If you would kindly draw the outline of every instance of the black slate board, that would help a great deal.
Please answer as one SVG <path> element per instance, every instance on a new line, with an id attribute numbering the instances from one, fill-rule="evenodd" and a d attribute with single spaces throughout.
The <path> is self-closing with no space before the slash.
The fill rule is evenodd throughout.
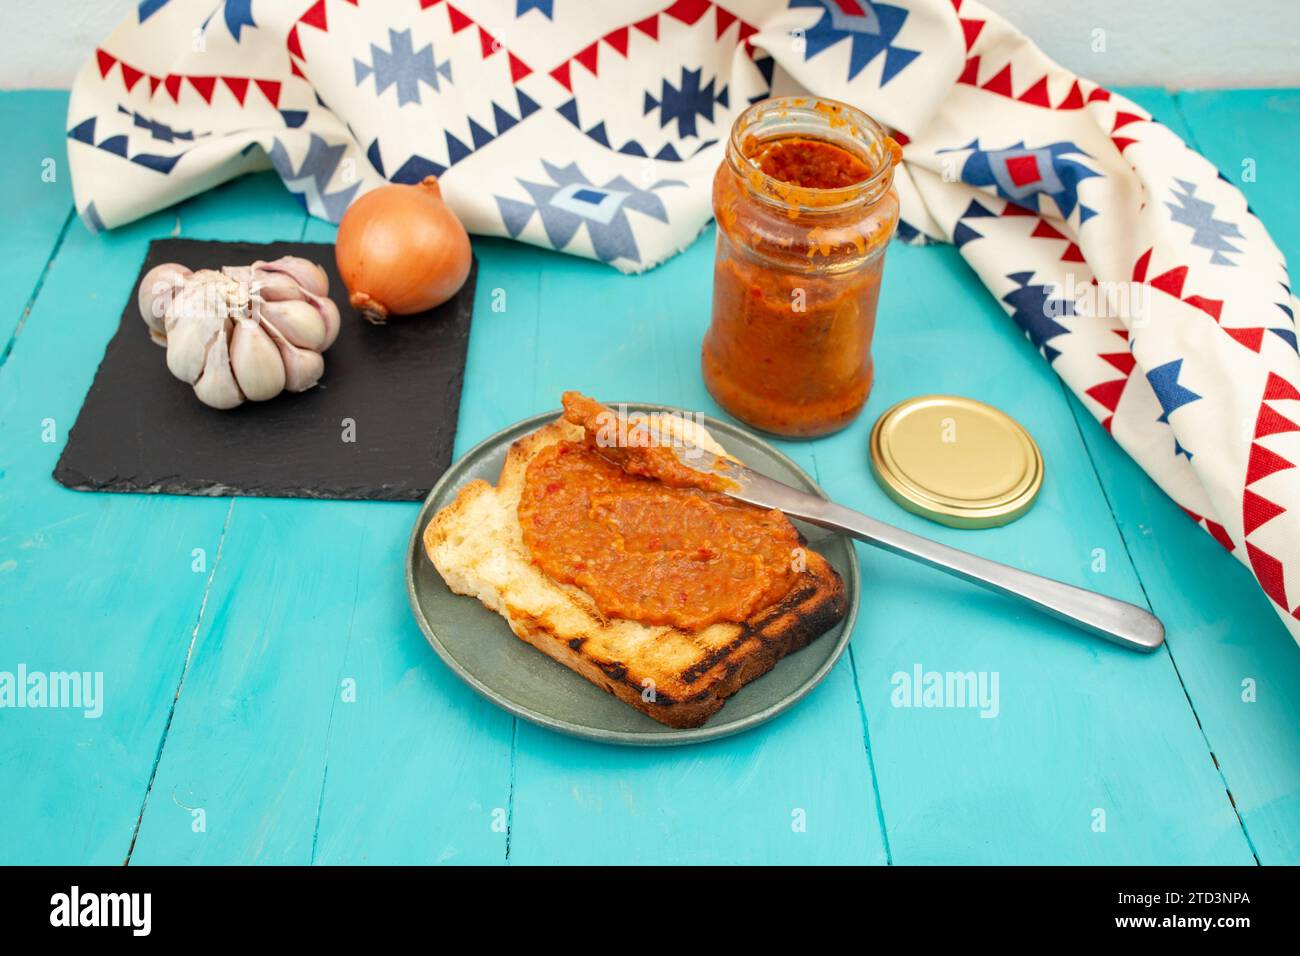
<path id="1" fill-rule="evenodd" d="M 109 344 L 53 476 L 69 488 L 91 491 L 419 501 L 450 464 L 462 386 L 478 261 L 456 298 L 423 315 L 393 318 L 385 327 L 371 326 L 352 310 L 335 265 L 333 245 L 289 242 L 259 244 L 169 239 L 152 241 L 117 330 Z M 274 259 L 284 255 L 301 256 L 322 265 L 329 275 L 331 296 L 339 306 L 343 324 L 337 340 L 325 354 L 325 372 L 317 387 L 220 412 L 201 403 L 188 385 L 172 376 L 165 365 L 165 350 L 152 342 L 136 304 L 136 290 L 145 273 L 155 265 L 174 260 L 195 270 Z M 346 419 L 355 422 L 353 442 L 344 441 Z"/>

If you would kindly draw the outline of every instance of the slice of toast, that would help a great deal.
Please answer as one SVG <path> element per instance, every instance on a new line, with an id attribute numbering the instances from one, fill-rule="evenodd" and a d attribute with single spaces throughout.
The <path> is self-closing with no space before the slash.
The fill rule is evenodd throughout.
<path id="1" fill-rule="evenodd" d="M 496 487 L 478 479 L 465 485 L 454 502 L 441 510 L 428 524 L 422 537 L 429 557 L 452 591 L 475 597 L 502 616 L 519 637 L 638 710 L 667 725 L 682 728 L 700 726 L 740 687 L 767 672 L 781 657 L 803 647 L 837 623 L 846 613 L 847 599 L 842 579 L 822 556 L 810 550 L 806 554 L 806 566 L 784 598 L 743 623 L 718 623 L 693 632 L 604 616 L 583 590 L 551 580 L 535 565 L 524 542 L 517 511 L 528 462 L 542 448 L 562 440 L 581 440 L 584 429 L 561 418 L 516 441 L 510 448 Z M 692 439 L 716 454 L 725 453 L 701 426 L 682 418 L 680 426 L 697 431 Z"/>

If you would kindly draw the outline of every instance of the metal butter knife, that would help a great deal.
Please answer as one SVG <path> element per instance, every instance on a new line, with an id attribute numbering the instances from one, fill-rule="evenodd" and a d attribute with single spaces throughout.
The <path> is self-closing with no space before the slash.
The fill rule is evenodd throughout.
<path id="1" fill-rule="evenodd" d="M 718 489 L 729 496 L 759 507 L 779 509 L 788 516 L 841 533 L 1006 595 L 1117 644 L 1149 654 L 1164 642 L 1164 627 L 1155 616 L 1138 606 L 982 558 L 894 527 L 850 509 L 796 489 L 696 446 L 684 447 L 676 443 L 672 447 L 679 461 L 688 467 L 728 479 L 728 487 Z"/>

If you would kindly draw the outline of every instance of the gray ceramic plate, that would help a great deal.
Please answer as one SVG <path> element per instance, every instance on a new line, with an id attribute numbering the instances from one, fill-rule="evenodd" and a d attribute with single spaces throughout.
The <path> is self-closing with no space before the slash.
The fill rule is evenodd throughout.
<path id="1" fill-rule="evenodd" d="M 829 672 L 846 648 L 857 612 L 860 588 L 859 572 L 852 546 L 845 538 L 796 522 L 811 546 L 825 556 L 845 580 L 849 603 L 845 620 L 805 648 L 779 661 L 771 672 L 741 688 L 703 727 L 683 730 L 666 727 L 615 698 L 517 638 L 499 616 L 483 607 L 476 599 L 452 594 L 425 554 L 421 539 L 423 529 L 436 512 L 452 501 L 467 482 L 479 478 L 495 484 L 510 444 L 557 417 L 558 410 L 526 419 L 486 439 L 453 464 L 428 495 L 412 531 L 407 554 L 407 590 L 415 618 L 439 657 L 459 676 L 486 698 L 517 716 L 563 733 L 611 743 L 650 746 L 676 745 L 709 740 L 741 732 L 773 718 L 808 694 Z M 733 425 L 706 417 L 703 423 L 726 449 L 756 470 L 821 496 L 821 489 L 795 463 L 762 440 Z M 629 405 L 633 411 L 676 411 L 659 405 Z"/>

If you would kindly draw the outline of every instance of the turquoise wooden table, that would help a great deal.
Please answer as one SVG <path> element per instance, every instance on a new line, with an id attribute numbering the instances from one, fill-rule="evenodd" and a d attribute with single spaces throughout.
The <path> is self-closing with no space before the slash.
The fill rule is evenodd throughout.
<path id="1" fill-rule="evenodd" d="M 568 739 L 514 719 L 479 698 L 439 662 L 410 616 L 403 586 L 403 550 L 418 507 L 405 504 L 90 494 L 66 491 L 49 477 L 152 237 L 332 240 L 333 228 L 308 217 L 271 174 L 246 177 L 108 235 L 92 236 L 73 216 L 64 142 L 65 93 L 0 93 L 0 123 L 8 132 L 0 288 L 0 669 L 103 671 L 105 704 L 98 720 L 67 709 L 0 711 L 0 862 L 119 863 L 975 863 L 1300 863 L 1300 652 L 1245 569 L 1169 502 L 1078 405 L 950 247 L 891 248 L 876 347 L 878 380 L 863 418 L 830 439 L 781 445 L 842 503 L 981 554 L 1148 606 L 1168 624 L 1168 645 L 1149 658 L 1103 644 L 1005 601 L 884 553 L 859 549 L 865 589 L 850 652 L 811 697 L 771 724 L 735 738 L 673 751 L 625 749 Z M 710 306 L 712 231 L 644 277 L 504 241 L 475 240 L 481 268 L 457 445 L 460 452 L 506 424 L 557 405 L 561 389 L 720 413 L 701 385 L 697 353 Z M 865 439 L 874 416 L 899 398 L 934 390 L 971 395 L 1012 412 L 1041 442 L 1048 473 L 1039 502 L 1023 520 L 999 530 L 966 533 L 927 523 L 896 508 L 870 480 Z M 1300 213 L 1292 152 L 1300 127 L 1300 91 L 1171 94 L 1136 90 L 1133 95 L 1237 180 L 1243 158 L 1254 158 L 1258 178 L 1241 186 L 1292 262 L 1300 262 Z M 915 669 L 996 674 L 998 710 L 896 708 L 892 675 Z M 495 290 L 505 290 L 505 311 L 491 310 Z"/>

